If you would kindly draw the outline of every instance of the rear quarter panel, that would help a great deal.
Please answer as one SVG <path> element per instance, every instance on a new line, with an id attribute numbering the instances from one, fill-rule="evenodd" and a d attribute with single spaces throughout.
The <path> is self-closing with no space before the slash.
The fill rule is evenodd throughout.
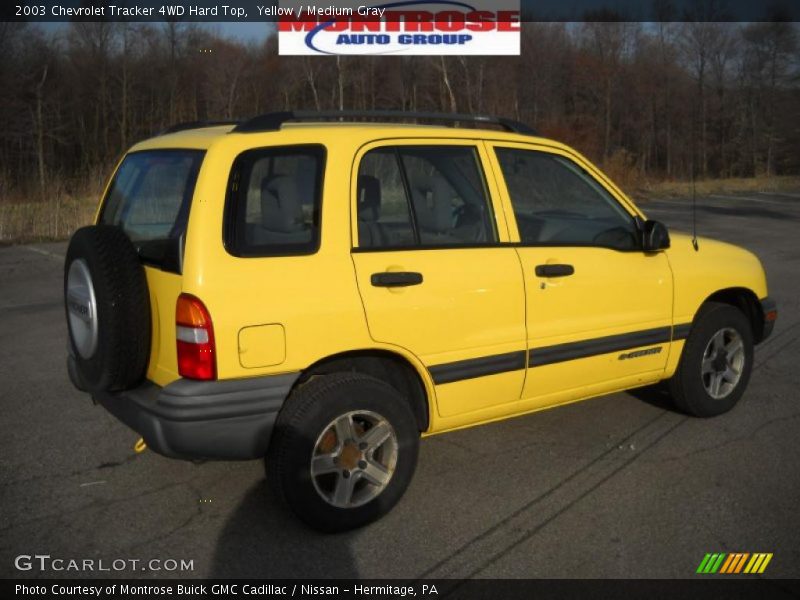
<path id="1" fill-rule="evenodd" d="M 175 321 L 175 309 L 178 297 L 182 290 L 182 283 L 180 275 L 163 271 L 160 269 L 147 266 L 145 270 L 148 286 L 150 301 L 152 325 L 152 333 L 151 352 L 147 374 L 148 379 L 161 386 L 167 385 L 178 378 Z"/>
<path id="2" fill-rule="evenodd" d="M 223 244 L 223 217 L 227 185 L 233 160 L 243 151 L 257 147 L 321 143 L 301 130 L 283 130 L 278 137 L 276 133 L 231 135 L 210 148 L 199 177 L 187 232 L 184 268 L 183 291 L 193 294 L 203 301 L 212 316 L 216 343 L 218 375 L 220 379 L 247 377 L 300 370 L 332 354 L 374 346 L 369 337 L 350 256 L 349 185 L 353 153 L 352 144 L 343 136 L 331 136 L 325 140 L 326 164 L 322 195 L 321 247 L 315 254 L 300 256 L 238 258 L 228 253 Z M 240 358 L 240 332 L 243 328 L 280 324 L 285 334 L 283 361 L 269 366 L 246 368 Z"/>

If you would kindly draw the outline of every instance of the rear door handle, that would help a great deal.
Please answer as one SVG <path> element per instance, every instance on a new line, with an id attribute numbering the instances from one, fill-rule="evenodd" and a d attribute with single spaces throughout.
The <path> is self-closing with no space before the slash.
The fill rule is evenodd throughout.
<path id="1" fill-rule="evenodd" d="M 535 266 L 535 274 L 539 277 L 562 277 L 574 274 L 574 269 L 573 265 L 565 264 L 544 264 Z"/>
<path id="2" fill-rule="evenodd" d="M 423 282 L 423 275 L 418 272 L 383 272 L 379 273 L 375 273 L 371 275 L 371 284 L 376 287 L 401 287 L 418 285 Z"/>

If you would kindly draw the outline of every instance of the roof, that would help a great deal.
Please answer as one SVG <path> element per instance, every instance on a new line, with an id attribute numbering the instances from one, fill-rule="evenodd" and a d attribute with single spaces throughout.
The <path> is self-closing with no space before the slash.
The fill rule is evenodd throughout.
<path id="1" fill-rule="evenodd" d="M 291 138 L 296 138 L 298 134 L 320 143 L 344 130 L 352 132 L 348 136 L 366 142 L 379 138 L 406 138 L 410 136 L 431 138 L 504 140 L 518 142 L 530 142 L 535 141 L 549 145 L 561 145 L 540 137 L 491 129 L 454 127 L 416 124 L 369 122 L 305 122 L 301 123 L 285 123 L 280 130 L 239 133 L 233 131 L 235 125 L 231 124 L 182 130 L 157 136 L 143 141 L 134 146 L 130 151 L 137 151 L 149 149 L 182 148 L 207 150 L 216 143 L 234 138 L 252 139 L 254 143 L 264 145 L 281 144 L 280 138 L 292 133 Z M 297 143 L 297 139 L 293 139 L 290 143 Z"/>
<path id="2" fill-rule="evenodd" d="M 510 119 L 490 115 L 389 110 L 360 111 L 356 110 L 328 111 L 310 111 L 298 110 L 266 113 L 242 121 L 197 121 L 176 124 L 166 130 L 159 136 L 139 145 L 134 149 L 178 147 L 207 149 L 223 139 L 230 140 L 235 136 L 272 136 L 281 133 L 297 132 L 311 133 L 312 141 L 320 141 L 333 132 L 341 133 L 343 128 L 362 133 L 370 132 L 363 137 L 375 139 L 376 131 L 380 131 L 380 137 L 390 136 L 393 130 L 406 137 L 411 129 L 426 137 L 498 139 L 494 136 L 529 139 L 538 134 L 526 124 Z M 448 127 L 403 123 L 408 120 L 446 122 L 457 127 Z M 269 137 L 257 143 L 269 145 Z M 503 131 L 487 130 L 486 126 L 499 128 Z M 474 126 L 465 128 L 459 126 L 465 124 Z M 288 135 L 294 139 L 298 135 Z"/>

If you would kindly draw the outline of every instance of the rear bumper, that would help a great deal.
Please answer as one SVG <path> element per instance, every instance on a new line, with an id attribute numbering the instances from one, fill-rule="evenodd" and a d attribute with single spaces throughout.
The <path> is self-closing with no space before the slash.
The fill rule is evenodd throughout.
<path id="1" fill-rule="evenodd" d="M 135 389 L 112 393 L 94 393 L 93 398 L 121 421 L 142 436 L 149 448 L 165 456 L 186 459 L 246 460 L 265 456 L 277 416 L 299 373 L 234 380 L 205 382 L 181 379 L 162 388 L 148 381 Z"/>

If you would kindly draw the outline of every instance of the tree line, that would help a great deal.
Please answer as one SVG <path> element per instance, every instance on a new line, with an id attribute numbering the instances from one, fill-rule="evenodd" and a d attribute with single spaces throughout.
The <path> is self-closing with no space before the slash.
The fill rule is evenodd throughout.
<path id="1" fill-rule="evenodd" d="M 577 23 L 523 23 L 520 57 L 279 57 L 276 36 L 267 32 L 264 41 L 248 42 L 222 35 L 221 31 L 186 23 L 75 23 L 45 30 L 29 24 L 0 22 L 0 197 L 46 195 L 55 185 L 66 191 L 99 184 L 126 147 L 180 121 L 235 119 L 280 109 L 391 109 L 489 113 L 511 117 L 530 124 L 544 135 L 569 143 L 619 176 L 673 179 L 766 176 L 800 173 L 800 59 L 797 24 L 782 20 L 754 23 L 673 22 L 637 23 L 600 20 Z"/>

